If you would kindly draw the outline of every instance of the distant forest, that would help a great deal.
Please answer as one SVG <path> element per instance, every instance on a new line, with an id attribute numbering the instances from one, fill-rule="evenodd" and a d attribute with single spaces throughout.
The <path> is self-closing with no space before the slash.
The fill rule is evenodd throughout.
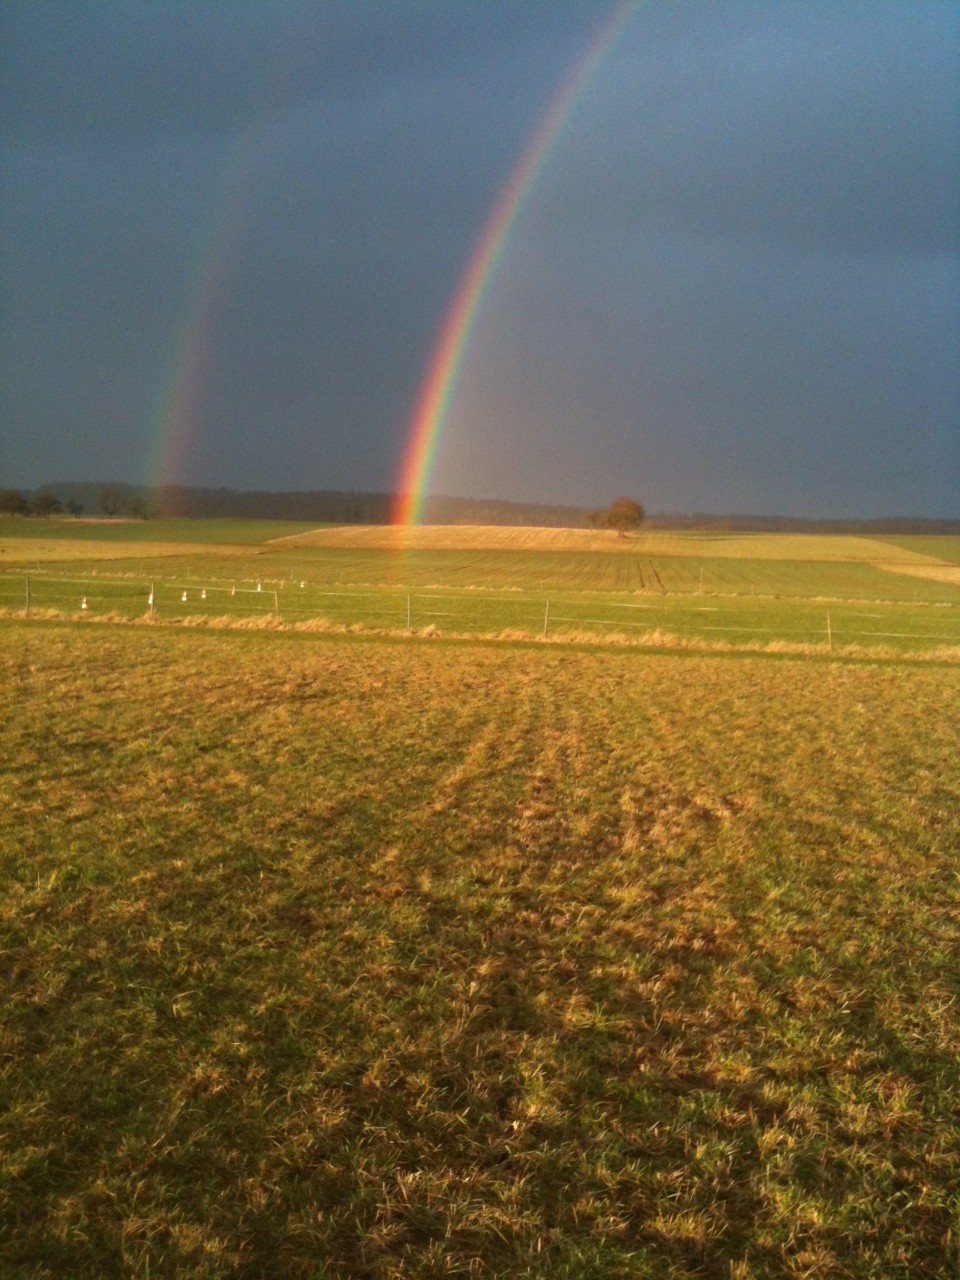
<path id="1" fill-rule="evenodd" d="M 80 515 L 149 518 L 177 517 L 269 519 L 327 524 L 389 524 L 396 500 L 394 494 L 338 491 L 267 492 L 173 486 L 154 488 L 110 482 L 58 482 L 24 495 L 28 502 L 41 492 L 54 494 L 65 511 Z M 717 531 L 764 532 L 806 532 L 871 534 L 960 534 L 960 520 L 910 517 L 890 517 L 865 520 L 810 519 L 772 515 L 657 513 L 647 515 L 644 527 Z M 422 522 L 430 524 L 479 524 L 569 528 L 588 526 L 589 509 L 581 507 L 487 499 L 458 498 L 438 495 L 425 500 Z"/>

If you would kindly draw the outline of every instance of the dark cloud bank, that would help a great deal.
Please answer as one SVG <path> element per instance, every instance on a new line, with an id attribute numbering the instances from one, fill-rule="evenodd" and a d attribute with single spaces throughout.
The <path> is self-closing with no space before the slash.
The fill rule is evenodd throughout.
<path id="1" fill-rule="evenodd" d="M 457 279 L 524 144 L 612 7 L 604 3 L 420 2 L 77 4 L 8 0 L 2 12 L 2 483 L 31 487 L 61 478 L 148 480 L 184 336 L 194 341 L 190 444 L 172 480 L 249 489 L 391 489 L 418 385 Z M 807 516 L 960 515 L 960 350 L 958 12 L 954 4 L 667 2 L 641 4 L 566 126 L 509 242 L 483 305 L 439 455 L 434 487 L 448 493 L 593 506 L 626 489 L 660 510 L 764 511 Z"/>

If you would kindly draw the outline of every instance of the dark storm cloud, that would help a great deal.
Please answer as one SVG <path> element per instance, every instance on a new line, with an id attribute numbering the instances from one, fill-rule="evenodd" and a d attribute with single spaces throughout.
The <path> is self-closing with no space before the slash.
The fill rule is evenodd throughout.
<path id="1" fill-rule="evenodd" d="M 226 257 L 216 315 L 200 318 L 216 328 L 202 403 L 210 480 L 224 464 L 224 437 L 288 434 L 284 456 L 296 464 L 272 483 L 291 484 L 313 465 L 318 483 L 391 484 L 406 415 L 434 328 L 465 253 L 528 128 L 556 87 L 603 6 L 585 5 L 559 19 L 553 5 L 463 7 L 422 4 L 166 5 L 48 6 L 30 3 L 5 10 L 5 168 L 10 199 L 4 270 L 8 288 L 6 384 L 32 390 L 16 408 L 28 439 L 88 418 L 92 427 L 73 452 L 82 471 L 128 469 L 153 451 L 149 439 L 205 255 Z M 268 483 L 249 474 L 263 456 L 257 451 L 224 478 L 228 483 Z M 127 438 L 139 422 L 141 440 Z"/>
<path id="2" fill-rule="evenodd" d="M 2 8 L 2 271 L 3 481 L 27 486 L 62 477 L 144 477 L 181 343 L 202 329 L 202 367 L 187 480 L 244 487 L 391 487 L 416 389 L 457 280 L 523 147 L 594 34 L 614 10 L 610 3 L 402 0 L 208 4 L 11 1 Z M 450 491 L 595 503 L 631 485 L 651 506 L 860 514 L 958 511 L 958 202 L 957 11 L 953 5 L 651 2 L 641 4 L 562 133 L 492 283 L 452 416 L 437 481 Z"/>
<path id="3" fill-rule="evenodd" d="M 621 82 L 607 94 L 607 111 L 598 118 L 595 148 L 584 152 L 591 179 L 582 189 L 603 192 L 628 223 L 683 224 L 707 236 L 745 238 L 811 249 L 890 248 L 938 252 L 957 249 L 960 188 L 960 98 L 956 97 L 960 21 L 956 7 L 929 4 L 921 15 L 909 4 L 836 4 L 651 7 L 647 22 L 634 26 L 629 51 L 632 66 L 620 65 Z"/>
<path id="4" fill-rule="evenodd" d="M 588 103 L 533 206 L 489 302 L 496 313 L 472 351 L 471 392 L 456 405 L 440 468 L 442 486 L 457 492 L 471 473 L 489 475 L 495 490 L 520 470 L 569 500 L 586 486 L 600 498 L 611 476 L 629 477 L 667 509 L 759 509 L 868 515 L 881 510 L 956 511 L 960 502 L 960 272 L 957 259 L 960 135 L 956 9 L 891 5 L 728 5 L 649 6 L 605 68 L 604 93 Z M 517 405 L 524 405 L 534 430 L 522 433 Z"/>
<path id="5" fill-rule="evenodd" d="M 9 0 L 4 17 L 5 126 L 11 134 L 155 134 L 173 131 L 231 131 L 264 114 L 283 114 L 323 97 L 354 103 L 391 85 L 419 84 L 426 78 L 467 78 L 490 61 L 535 55 L 556 36 L 561 59 L 610 8 L 600 0 L 580 0 L 576 6 L 559 6 L 546 0 L 487 0 L 479 4 L 439 3 L 433 0 L 340 0 L 265 3 L 261 0 L 238 0 L 219 6 L 183 0 L 137 5 L 126 1 L 65 5 L 58 0 Z M 543 72 L 541 59 L 527 65 L 532 77 Z M 548 77 L 563 67 L 548 67 Z"/>

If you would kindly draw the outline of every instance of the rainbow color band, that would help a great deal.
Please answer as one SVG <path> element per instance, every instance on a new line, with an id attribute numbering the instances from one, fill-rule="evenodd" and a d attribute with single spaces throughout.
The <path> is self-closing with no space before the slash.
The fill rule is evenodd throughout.
<path id="1" fill-rule="evenodd" d="M 542 122 L 518 161 L 482 232 L 446 314 L 416 403 L 399 477 L 393 519 L 395 525 L 419 525 L 439 442 L 481 304 L 518 218 L 564 128 L 604 58 L 621 35 L 639 4 L 639 0 L 626 0 L 601 27 L 554 100 Z"/>

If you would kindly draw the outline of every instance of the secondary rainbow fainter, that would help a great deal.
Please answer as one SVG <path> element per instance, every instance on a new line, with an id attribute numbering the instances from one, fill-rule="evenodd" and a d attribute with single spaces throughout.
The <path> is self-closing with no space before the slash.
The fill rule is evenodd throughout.
<path id="1" fill-rule="evenodd" d="M 154 430 L 155 447 L 147 478 L 148 486 L 155 489 L 182 483 L 188 469 L 188 454 L 191 438 L 197 434 L 214 342 L 215 287 L 213 281 L 214 272 L 208 269 L 200 272 L 200 283 L 191 300 L 187 317 L 181 328 L 169 376 L 160 400 L 157 424 Z"/>
<path id="2" fill-rule="evenodd" d="M 481 304 L 515 224 L 564 127 L 593 78 L 604 57 L 617 41 L 641 1 L 630 0 L 618 7 L 595 36 L 549 108 L 547 114 L 521 156 L 487 222 L 458 285 L 430 359 L 414 411 L 399 478 L 392 522 L 396 525 L 419 525 L 441 434 Z"/>
<path id="3" fill-rule="evenodd" d="M 192 466 L 191 451 L 202 439 L 202 425 L 215 373 L 219 342 L 218 323 L 236 266 L 249 200 L 261 181 L 263 164 L 274 141 L 268 124 L 250 127 L 231 147 L 223 159 L 216 197 L 195 247 L 189 279 L 191 284 L 152 422 L 153 451 L 148 466 L 147 484 L 153 488 L 184 484 Z"/>
<path id="4" fill-rule="evenodd" d="M 264 166 L 276 148 L 276 124 L 269 118 L 250 124 L 225 153 L 214 203 L 196 244 L 189 278 L 190 286 L 150 426 L 152 450 L 147 466 L 146 483 L 153 488 L 184 483 L 192 467 L 191 451 L 203 437 L 202 426 L 218 353 L 218 321 L 233 275 L 249 202 L 263 180 Z M 289 69 L 298 66 L 310 9 L 306 8 L 277 33 L 276 43 L 266 68 L 266 84 L 281 84 Z"/>
<path id="5" fill-rule="evenodd" d="M 200 436 L 200 424 L 217 351 L 217 319 L 230 278 L 232 258 L 242 225 L 245 192 L 253 183 L 260 139 L 246 138 L 228 158 L 223 188 L 213 215 L 195 252 L 191 277 L 193 284 L 177 333 L 174 351 L 160 395 L 152 432 L 154 445 L 145 482 L 154 489 L 183 483 L 188 472 L 190 447 Z"/>

